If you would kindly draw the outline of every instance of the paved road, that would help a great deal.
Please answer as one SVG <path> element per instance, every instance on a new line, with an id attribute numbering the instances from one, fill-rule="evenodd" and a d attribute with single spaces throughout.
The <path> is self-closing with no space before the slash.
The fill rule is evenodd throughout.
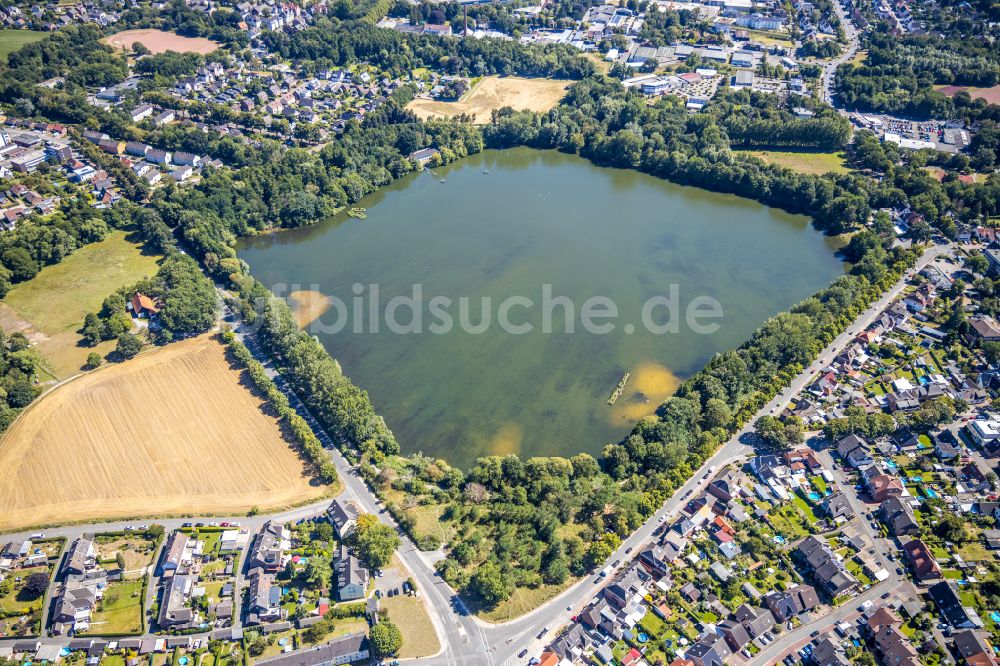
<path id="1" fill-rule="evenodd" d="M 859 316 L 852 325 L 821 352 L 818 359 L 798 375 L 787 388 L 762 407 L 756 415 L 703 465 L 653 516 L 619 547 L 609 560 L 626 560 L 650 539 L 662 516 L 673 517 L 685 501 L 706 483 L 705 474 L 713 467 L 719 467 L 739 460 L 753 452 L 749 442 L 752 438 L 754 421 L 760 416 L 779 413 L 804 389 L 809 385 L 820 370 L 855 339 L 856 335 L 880 317 L 882 313 L 905 289 L 909 275 L 920 270 L 936 258 L 950 250 L 951 246 L 931 246 L 918 260 L 913 268 L 870 307 Z M 588 576 L 539 609 L 508 624 L 491 626 L 487 633 L 494 644 L 511 640 L 510 647 L 497 649 L 500 655 L 509 658 L 525 646 L 529 651 L 527 657 L 538 655 L 560 627 L 568 623 L 610 580 L 597 580 L 595 576 Z M 551 631 L 540 640 L 536 638 L 538 632 L 547 625 Z"/>
<path id="2" fill-rule="evenodd" d="M 609 580 L 592 577 L 584 578 L 541 607 L 509 623 L 491 625 L 470 614 L 452 589 L 435 574 L 430 554 L 420 552 L 398 527 L 340 452 L 334 447 L 331 439 L 257 346 L 251 332 L 236 325 L 236 334 L 267 368 L 268 373 L 289 396 L 291 403 L 310 424 L 324 444 L 330 447 L 330 454 L 344 483 L 344 497 L 357 503 L 364 511 L 378 515 L 381 520 L 399 531 L 403 541 L 397 556 L 413 578 L 425 602 L 442 646 L 439 654 L 414 661 L 431 666 L 473 663 L 489 666 L 527 662 L 514 656 L 522 649 L 527 649 L 529 657 L 540 653 L 543 647 Z M 675 515 L 684 502 L 706 483 L 710 469 L 740 460 L 752 451 L 748 443 L 756 417 L 751 420 L 722 447 L 643 525 L 624 541 L 610 559 L 624 561 L 639 547 L 645 544 L 661 521 Z M 874 321 L 884 308 L 905 288 L 905 278 L 898 282 L 856 320 L 853 326 L 835 339 L 820 355 L 820 359 L 801 372 L 786 389 L 761 408 L 756 416 L 779 412 L 804 388 L 828 361 L 852 341 L 857 333 Z M 217 521 L 240 521 L 241 528 L 256 532 L 269 519 L 290 523 L 320 515 L 328 505 L 327 500 L 268 516 L 212 517 Z M 71 541 L 84 534 L 121 529 L 122 522 L 70 526 L 46 530 L 47 536 L 62 536 Z M 945 246 L 933 246 L 919 259 L 914 270 L 919 270 L 949 248 Z M 205 519 L 193 516 L 155 521 L 169 531 L 181 527 L 184 522 Z M 45 638 L 46 643 L 66 644 L 67 637 Z M 7 535 L 16 538 L 30 536 L 30 531 Z M 536 636 L 546 627 L 551 629 L 541 640 Z"/>
<path id="3" fill-rule="evenodd" d="M 834 0 L 833 4 L 844 28 L 848 43 L 843 53 L 824 65 L 820 81 L 822 99 L 829 104 L 837 108 L 833 101 L 835 82 L 835 73 L 837 68 L 855 56 L 858 50 L 860 42 L 860 35 L 838 0 Z M 846 110 L 838 109 L 842 114 L 846 115 Z"/>

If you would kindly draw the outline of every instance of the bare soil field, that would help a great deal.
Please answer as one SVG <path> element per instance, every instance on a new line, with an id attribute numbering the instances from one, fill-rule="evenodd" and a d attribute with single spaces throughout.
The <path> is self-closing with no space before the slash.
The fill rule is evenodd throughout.
<path id="1" fill-rule="evenodd" d="M 951 97 L 963 90 L 967 91 L 973 99 L 982 99 L 993 104 L 1000 104 L 1000 85 L 987 88 L 948 85 L 948 86 L 936 87 L 938 91 L 947 96 Z"/>
<path id="2" fill-rule="evenodd" d="M 0 465 L 9 481 L 0 485 L 0 530 L 102 518 L 241 513 L 256 505 L 263 510 L 287 507 L 327 495 L 329 486 L 315 485 L 306 474 L 303 462 L 282 437 L 276 418 L 262 412 L 262 402 L 240 383 L 240 373 L 230 367 L 221 344 L 207 334 L 143 354 L 133 360 L 82 375 L 53 389 L 26 409 L 0 442 Z"/>
<path id="3" fill-rule="evenodd" d="M 206 38 L 191 38 L 155 29 L 139 29 L 123 31 L 107 37 L 101 40 L 110 46 L 130 52 L 134 42 L 140 42 L 154 54 L 162 53 L 168 51 L 174 51 L 179 53 L 190 52 L 202 54 L 207 54 L 219 48 L 220 44 Z"/>
<path id="4" fill-rule="evenodd" d="M 474 115 L 477 124 L 489 123 L 492 111 L 507 106 L 518 110 L 547 111 L 556 105 L 565 95 L 568 88 L 572 85 L 571 81 L 560 80 L 489 76 L 484 78 L 458 101 L 444 102 L 423 98 L 414 99 L 407 107 L 422 119 L 450 117 L 462 114 Z"/>

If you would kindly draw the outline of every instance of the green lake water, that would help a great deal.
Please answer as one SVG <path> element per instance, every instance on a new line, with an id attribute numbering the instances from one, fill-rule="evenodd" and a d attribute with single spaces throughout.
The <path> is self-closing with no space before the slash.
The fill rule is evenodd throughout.
<path id="1" fill-rule="evenodd" d="M 515 453 L 525 456 L 594 453 L 627 434 L 636 420 L 653 412 L 681 380 L 698 370 L 714 353 L 738 346 L 766 319 L 823 287 L 844 271 L 832 241 L 810 227 L 807 220 L 745 199 L 680 186 L 632 171 L 600 168 L 580 158 L 546 150 L 487 151 L 447 167 L 408 176 L 357 204 L 368 209 L 365 221 L 341 215 L 317 226 L 247 239 L 238 251 L 256 277 L 284 297 L 292 290 L 313 291 L 342 300 L 344 308 L 331 307 L 310 327 L 357 385 L 367 390 L 406 453 L 419 451 L 466 468 L 481 455 Z M 380 313 L 394 296 L 412 296 L 414 283 L 422 286 L 421 333 L 392 333 L 383 313 L 376 333 L 369 326 L 372 283 L 378 285 Z M 642 323 L 643 304 L 652 297 L 667 296 L 676 284 L 680 331 L 653 333 Z M 716 299 L 724 312 L 714 333 L 699 335 L 686 326 L 683 309 L 698 295 Z M 619 310 L 612 327 L 612 333 L 586 333 L 580 319 L 585 300 L 597 296 L 609 298 Z M 567 296 L 573 301 L 575 331 L 567 334 L 564 306 L 549 307 L 552 331 L 544 332 L 543 285 L 551 285 L 551 297 Z M 491 297 L 491 325 L 482 333 L 467 333 L 459 323 L 459 297 L 469 297 L 469 322 L 481 322 L 483 296 Z M 534 326 L 528 334 L 507 333 L 497 323 L 500 303 L 513 295 L 532 300 L 532 308 L 516 304 L 507 311 L 511 324 Z M 442 320 L 429 305 L 435 295 L 453 299 L 445 310 L 456 324 L 448 334 L 428 331 Z M 625 372 L 633 373 L 615 406 L 606 402 Z M 411 325 L 411 309 L 397 309 L 396 322 Z M 665 307 L 652 310 L 653 323 L 665 323 Z M 350 318 L 358 301 L 365 305 L 360 320 Z M 316 327 L 332 328 L 339 320 L 347 323 L 338 333 Z"/>

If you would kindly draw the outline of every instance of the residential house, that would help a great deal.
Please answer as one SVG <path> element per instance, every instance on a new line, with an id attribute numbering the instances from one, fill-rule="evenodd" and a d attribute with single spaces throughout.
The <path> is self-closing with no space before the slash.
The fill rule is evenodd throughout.
<path id="1" fill-rule="evenodd" d="M 974 608 L 964 606 L 953 581 L 949 580 L 943 580 L 929 587 L 928 592 L 938 609 L 943 619 L 954 629 L 981 629 L 984 625 Z"/>
<path id="2" fill-rule="evenodd" d="M 735 611 L 733 615 L 744 627 L 752 638 L 756 638 L 769 632 L 775 626 L 775 616 L 769 609 L 756 607 L 751 606 L 747 604 L 743 604 Z"/>
<path id="3" fill-rule="evenodd" d="M 868 443 L 856 434 L 850 434 L 837 441 L 836 448 L 839 455 L 853 467 L 858 468 L 874 463 Z"/>
<path id="4" fill-rule="evenodd" d="M 338 499 L 334 499 L 327 510 L 327 516 L 331 523 L 338 537 L 343 538 L 353 530 L 360 512 L 355 504 Z"/>
<path id="5" fill-rule="evenodd" d="M 824 635 L 815 640 L 810 658 L 810 663 L 816 666 L 851 666 L 852 662 L 846 655 L 845 649 L 828 635 Z"/>
<path id="6" fill-rule="evenodd" d="M 724 666 L 726 659 L 732 652 L 726 640 L 718 634 L 710 633 L 702 637 L 685 651 L 685 658 L 689 660 L 696 666 Z"/>
<path id="7" fill-rule="evenodd" d="M 62 570 L 63 577 L 70 575 L 82 575 L 96 566 L 96 552 L 93 541 L 84 537 L 80 537 L 74 541 L 69 551 L 66 556 Z"/>
<path id="8" fill-rule="evenodd" d="M 891 534 L 897 537 L 912 535 L 919 533 L 919 525 L 910 504 L 899 497 L 890 497 L 881 503 L 879 511 L 882 519 L 889 528 Z"/>
<path id="9" fill-rule="evenodd" d="M 146 152 L 146 159 L 156 164 L 167 165 L 171 163 L 172 154 L 170 152 L 152 148 Z"/>
<path id="10" fill-rule="evenodd" d="M 919 655 L 910 641 L 899 629 L 902 622 L 885 607 L 878 609 L 865 624 L 875 646 L 875 650 L 881 659 L 881 663 L 894 666 L 921 666 Z"/>
<path id="11" fill-rule="evenodd" d="M 260 666 L 334 666 L 359 662 L 368 660 L 370 656 L 370 650 L 367 637 L 364 632 L 358 632 L 315 647 L 290 652 L 255 662 Z"/>
<path id="12" fill-rule="evenodd" d="M 190 153 L 182 151 L 176 151 L 173 156 L 174 163 L 194 167 L 200 166 L 202 161 L 200 156 Z"/>
<path id="13" fill-rule="evenodd" d="M 996 666 L 998 662 L 992 649 L 981 632 L 970 630 L 957 631 L 953 635 L 956 651 L 966 665 L 971 666 Z"/>
<path id="14" fill-rule="evenodd" d="M 183 182 L 192 176 L 194 172 L 192 166 L 180 166 L 172 171 L 170 175 L 177 182 Z"/>
<path id="15" fill-rule="evenodd" d="M 771 591 L 764 595 L 764 603 L 771 612 L 777 622 L 783 622 L 800 613 L 809 611 L 819 605 L 819 600 L 814 588 L 808 585 L 797 585 L 782 591 Z"/>
<path id="16" fill-rule="evenodd" d="M 263 526 L 255 541 L 249 557 L 249 566 L 253 568 L 258 567 L 268 573 L 276 573 L 282 565 L 282 559 L 283 551 L 290 547 L 289 539 L 290 535 L 285 525 L 269 519 Z"/>
<path id="17" fill-rule="evenodd" d="M 147 117 L 151 116 L 154 111 L 154 107 L 149 104 L 143 104 L 135 108 L 129 113 L 133 122 L 138 122 Z"/>
<path id="18" fill-rule="evenodd" d="M 281 594 L 280 587 L 273 585 L 273 576 L 258 567 L 256 567 L 249 572 L 250 582 L 248 593 L 248 606 L 249 614 L 247 620 L 249 624 L 256 624 L 278 620 L 281 616 L 280 598 Z"/>
<path id="19" fill-rule="evenodd" d="M 200 620 L 196 611 L 187 605 L 198 577 L 193 574 L 176 574 L 165 583 L 160 604 L 158 622 L 160 629 L 184 629 L 198 625 Z"/>
<path id="20" fill-rule="evenodd" d="M 733 653 L 737 652 L 745 647 L 752 639 L 743 624 L 733 619 L 725 619 L 717 625 L 717 630 L 723 637 Z"/>
<path id="21" fill-rule="evenodd" d="M 185 555 L 189 538 L 186 533 L 180 531 L 176 531 L 171 533 L 168 539 L 163 552 L 164 553 L 160 568 L 161 576 L 168 572 L 173 572 L 189 562 L 185 561 Z"/>
<path id="22" fill-rule="evenodd" d="M 140 292 L 135 292 L 128 304 L 135 317 L 140 318 L 149 318 L 155 315 L 159 312 L 160 308 L 151 298 Z"/>
<path id="23" fill-rule="evenodd" d="M 820 588 L 833 598 L 856 591 L 859 586 L 859 582 L 844 566 L 840 558 L 836 556 L 824 540 L 815 536 L 810 536 L 803 539 L 794 551 L 812 573 Z"/>
<path id="24" fill-rule="evenodd" d="M 154 124 L 159 126 L 173 122 L 176 118 L 176 114 L 173 110 L 167 109 L 157 115 L 154 119 Z"/>
<path id="25" fill-rule="evenodd" d="M 828 496 L 823 500 L 822 505 L 824 510 L 830 518 L 835 519 L 842 516 L 847 516 L 852 514 L 852 509 L 847 498 L 844 493 L 838 491 Z"/>
<path id="26" fill-rule="evenodd" d="M 135 141 L 127 141 L 125 149 L 126 153 L 133 156 L 145 158 L 147 153 L 151 150 L 151 147 L 147 144 Z"/>
<path id="27" fill-rule="evenodd" d="M 100 593 L 88 586 L 76 585 L 64 585 L 56 600 L 54 605 L 52 630 L 55 635 L 66 635 L 72 632 L 79 632 L 86 631 L 89 627 L 91 614 L 100 598 Z"/>
<path id="28" fill-rule="evenodd" d="M 410 160 L 416 162 L 418 166 L 423 167 L 433 160 L 439 155 L 439 151 L 434 148 L 427 148 L 415 151 L 408 156 Z"/>
<path id="29" fill-rule="evenodd" d="M 360 599 L 366 597 L 369 578 L 368 571 L 346 546 L 341 545 L 335 565 L 335 571 L 337 578 L 337 593 L 340 601 L 348 601 Z"/>
<path id="30" fill-rule="evenodd" d="M 962 481 L 962 485 L 966 488 L 973 491 L 987 491 L 991 486 L 987 473 L 982 470 L 977 461 L 973 460 L 961 468 L 958 473 L 958 478 Z"/>
<path id="31" fill-rule="evenodd" d="M 902 545 L 915 577 L 919 582 L 942 579 L 943 575 L 941 569 L 928 546 L 919 539 L 911 539 Z"/>
<path id="32" fill-rule="evenodd" d="M 103 151 L 115 155 L 120 155 L 124 153 L 126 144 L 124 141 L 120 141 L 109 139 L 103 139 L 98 142 L 98 147 Z"/>
<path id="33" fill-rule="evenodd" d="M 884 474 L 878 474 L 868 479 L 867 485 L 873 501 L 880 503 L 891 497 L 901 497 L 904 493 L 904 486 L 902 481 L 897 477 Z"/>

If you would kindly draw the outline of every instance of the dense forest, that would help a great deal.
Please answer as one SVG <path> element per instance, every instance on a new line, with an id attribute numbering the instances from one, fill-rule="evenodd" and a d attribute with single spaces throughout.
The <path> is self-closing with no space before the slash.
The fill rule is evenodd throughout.
<path id="1" fill-rule="evenodd" d="M 4 330 L 0 329 L 0 434 L 7 429 L 19 413 L 33 401 L 40 391 L 35 385 L 36 373 L 39 364 L 37 354 L 31 350 L 28 339 L 19 331 L 8 336 Z"/>
<path id="2" fill-rule="evenodd" d="M 986 120 L 1000 121 L 1000 106 L 987 104 L 984 100 L 973 100 L 966 94 L 950 98 L 936 91 L 934 84 L 990 87 L 1000 81 L 1000 55 L 991 44 L 977 40 L 951 39 L 927 35 L 898 37 L 876 32 L 867 37 L 868 55 L 863 65 L 844 64 L 837 71 L 837 92 L 839 99 L 847 108 L 896 114 L 918 118 Z"/>
<path id="3" fill-rule="evenodd" d="M 360 60 L 367 61 L 394 74 L 405 74 L 419 67 L 429 67 L 449 73 L 476 76 L 493 74 L 535 76 L 576 79 L 595 73 L 596 65 L 568 45 L 525 46 L 512 41 L 491 39 L 447 39 L 429 35 L 418 35 L 377 28 L 364 21 L 346 22 L 325 18 L 317 21 L 314 26 L 291 35 L 280 33 L 267 33 L 263 38 L 269 48 L 284 57 L 308 60 L 340 66 Z"/>
<path id="4" fill-rule="evenodd" d="M 491 606 L 507 598 L 516 585 L 558 584 L 600 562 L 706 459 L 902 273 L 918 252 L 893 247 L 894 235 L 878 208 L 911 205 L 944 235 L 954 235 L 956 222 L 981 220 L 1000 211 L 1000 180 L 995 176 L 985 185 L 966 185 L 953 178 L 938 183 L 921 168 L 928 160 L 925 154 L 905 155 L 862 131 L 851 145 L 845 120 L 817 103 L 815 118 L 798 119 L 787 102 L 747 91 L 726 91 L 698 114 L 687 113 L 683 100 L 668 95 L 653 102 L 594 72 L 592 63 L 563 47 L 528 47 L 492 40 L 453 40 L 391 32 L 348 17 L 373 7 L 344 2 L 330 19 L 295 35 L 268 35 L 269 43 L 284 55 L 331 67 L 364 58 L 397 72 L 424 65 L 464 74 L 515 73 L 580 77 L 562 104 L 546 113 L 497 111 L 484 127 L 459 119 L 422 123 L 393 101 L 345 127 L 344 133 L 317 151 L 286 148 L 265 140 L 252 149 L 184 128 L 144 130 L 81 103 L 78 68 L 118 76 L 119 58 L 94 43 L 98 34 L 81 28 L 10 60 L 0 88 L 0 100 L 11 103 L 23 97 L 58 119 L 114 127 L 116 136 L 233 154 L 232 169 L 208 170 L 197 184 L 160 187 L 141 211 L 129 203 L 97 218 L 94 229 L 132 225 L 153 248 L 172 256 L 146 289 L 169 304 L 177 294 L 187 294 L 164 318 L 164 335 L 171 337 L 204 329 L 212 288 L 190 260 L 174 253 L 175 239 L 200 260 L 209 274 L 239 295 L 234 303 L 300 396 L 375 486 L 395 483 L 389 473 L 399 446 L 365 391 L 354 385 L 319 342 L 299 329 L 286 303 L 252 277 L 233 249 L 237 238 L 273 228 L 311 225 L 416 168 L 405 156 L 420 148 L 436 147 L 445 163 L 488 148 L 527 146 L 577 153 L 599 164 L 636 169 L 673 181 L 748 197 L 789 211 L 811 215 L 817 227 L 831 233 L 859 230 L 846 250 L 851 272 L 787 312 L 770 319 L 741 348 L 717 355 L 623 441 L 606 445 L 599 460 L 584 454 L 570 458 L 482 458 L 466 473 L 439 461 L 419 461 L 419 477 L 404 482 L 435 485 L 449 520 L 460 525 L 440 570 L 447 580 Z M 732 150 L 735 145 L 847 150 L 855 173 L 819 176 L 796 173 Z M 47 231 L 65 245 L 25 239 L 0 249 L 11 280 L 23 279 L 89 238 L 61 228 Z M 66 91 L 43 91 L 31 85 L 61 67 L 70 72 Z M 235 346 L 233 352 L 270 396 L 259 369 Z M 580 526 L 574 535 L 563 535 L 556 528 L 569 522 Z M 104 335 L 102 315 L 93 313 L 94 335 Z M 405 527 L 409 524 L 404 508 L 391 506 Z M 169 59 L 159 59 L 156 68 L 179 66 Z M 421 546 L 437 547 L 430 537 Z"/>

